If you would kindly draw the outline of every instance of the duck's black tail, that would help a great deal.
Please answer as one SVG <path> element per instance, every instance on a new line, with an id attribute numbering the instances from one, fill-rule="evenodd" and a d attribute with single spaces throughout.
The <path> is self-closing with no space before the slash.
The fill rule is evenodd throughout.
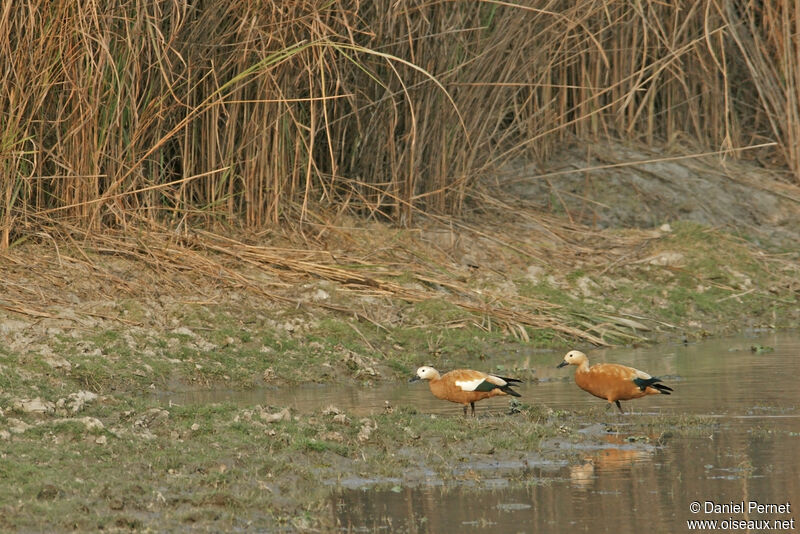
<path id="1" fill-rule="evenodd" d="M 657 383 L 655 383 L 650 386 L 656 389 L 662 394 L 669 395 L 673 390 L 673 389 L 663 384 Z"/>
<path id="2" fill-rule="evenodd" d="M 662 394 L 669 395 L 673 390 L 673 389 L 661 383 L 661 379 L 657 377 L 652 377 L 648 379 L 634 378 L 633 382 L 639 387 L 641 391 L 645 391 L 647 387 L 651 387 L 657 390 Z"/>
<path id="3" fill-rule="evenodd" d="M 522 395 L 510 388 L 513 386 L 522 383 L 522 380 L 513 378 L 505 377 L 498 377 L 507 382 L 508 384 L 500 388 L 502 392 L 503 391 L 509 395 L 516 397 L 520 397 Z"/>
<path id="4" fill-rule="evenodd" d="M 509 395 L 517 397 L 522 397 L 519 393 L 513 390 L 512 387 L 521 383 L 522 383 L 522 380 L 507 377 L 503 377 L 496 375 L 490 375 L 496 378 L 501 379 L 507 383 L 501 386 L 489 381 L 485 381 L 476 388 L 476 391 L 490 391 L 494 389 L 498 389 Z"/>
<path id="5" fill-rule="evenodd" d="M 499 388 L 499 389 L 509 395 L 516 397 L 521 397 L 521 394 L 512 389 L 510 385 L 506 385 Z M 516 380 L 514 381 L 520 383 L 522 381 Z M 504 380 L 509 381 L 509 379 L 504 378 Z M 513 380 L 515 379 L 510 379 Z"/>

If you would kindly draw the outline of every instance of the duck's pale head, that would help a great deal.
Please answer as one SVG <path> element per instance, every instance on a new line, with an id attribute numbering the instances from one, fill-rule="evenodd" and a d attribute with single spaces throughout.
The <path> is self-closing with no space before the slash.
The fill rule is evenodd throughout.
<path id="1" fill-rule="evenodd" d="M 421 380 L 429 380 L 434 379 L 439 377 L 438 371 L 432 367 L 428 366 L 422 366 L 417 369 L 415 376 L 411 378 L 410 382 Z"/>
<path id="2" fill-rule="evenodd" d="M 569 365 L 581 365 L 586 362 L 588 362 L 588 358 L 583 352 L 576 350 L 572 350 L 567 353 L 564 357 L 563 361 L 556 367 L 559 368 Z"/>

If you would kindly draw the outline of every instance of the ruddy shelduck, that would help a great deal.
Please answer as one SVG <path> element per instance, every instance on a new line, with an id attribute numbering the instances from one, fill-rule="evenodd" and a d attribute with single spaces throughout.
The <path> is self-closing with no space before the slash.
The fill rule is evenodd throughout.
<path id="1" fill-rule="evenodd" d="M 464 369 L 457 369 L 441 375 L 435 368 L 428 366 L 418 368 L 414 377 L 409 381 L 427 380 L 431 391 L 435 397 L 463 405 L 465 417 L 467 413 L 467 407 L 471 405 L 471 415 L 475 415 L 475 402 L 484 399 L 497 396 L 508 395 L 520 397 L 519 393 L 512 389 L 512 386 L 521 383 L 521 380 L 493 375 L 474 370 Z"/>
<path id="2" fill-rule="evenodd" d="M 578 367 L 575 373 L 575 382 L 582 389 L 595 396 L 606 400 L 610 403 L 615 403 L 619 410 L 624 413 L 620 404 L 620 400 L 630 400 L 653 394 L 664 394 L 669 395 L 673 390 L 669 387 L 660 383 L 661 379 L 634 368 L 618 364 L 608 363 L 596 364 L 590 367 L 588 358 L 582 351 L 573 350 L 564 355 L 564 360 L 556 367 L 560 368 L 569 365 L 574 365 Z"/>

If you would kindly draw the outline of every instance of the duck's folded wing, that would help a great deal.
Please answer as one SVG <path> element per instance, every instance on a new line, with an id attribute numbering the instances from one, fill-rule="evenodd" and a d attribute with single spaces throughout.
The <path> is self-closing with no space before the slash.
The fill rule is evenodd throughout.
<path id="1" fill-rule="evenodd" d="M 489 375 L 475 371 L 476 372 L 465 372 L 454 381 L 455 385 L 463 391 L 490 391 L 497 388 L 501 388 L 508 385 L 507 381 L 500 377 Z"/>

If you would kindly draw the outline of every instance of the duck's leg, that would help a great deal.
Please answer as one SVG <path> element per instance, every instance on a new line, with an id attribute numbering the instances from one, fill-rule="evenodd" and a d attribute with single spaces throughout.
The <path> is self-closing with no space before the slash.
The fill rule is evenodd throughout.
<path id="1" fill-rule="evenodd" d="M 471 413 L 472 417 L 475 417 L 475 403 L 473 402 L 470 403 L 471 409 Z M 465 409 L 466 411 L 466 407 L 465 405 Z"/>
<path id="2" fill-rule="evenodd" d="M 620 403 L 619 400 L 616 400 L 615 403 L 620 412 L 620 413 L 624 414 L 625 413 L 622 408 Z"/>
<path id="3" fill-rule="evenodd" d="M 464 404 L 463 408 L 464 416 L 465 417 L 467 416 L 467 412 L 468 408 L 467 404 Z"/>

